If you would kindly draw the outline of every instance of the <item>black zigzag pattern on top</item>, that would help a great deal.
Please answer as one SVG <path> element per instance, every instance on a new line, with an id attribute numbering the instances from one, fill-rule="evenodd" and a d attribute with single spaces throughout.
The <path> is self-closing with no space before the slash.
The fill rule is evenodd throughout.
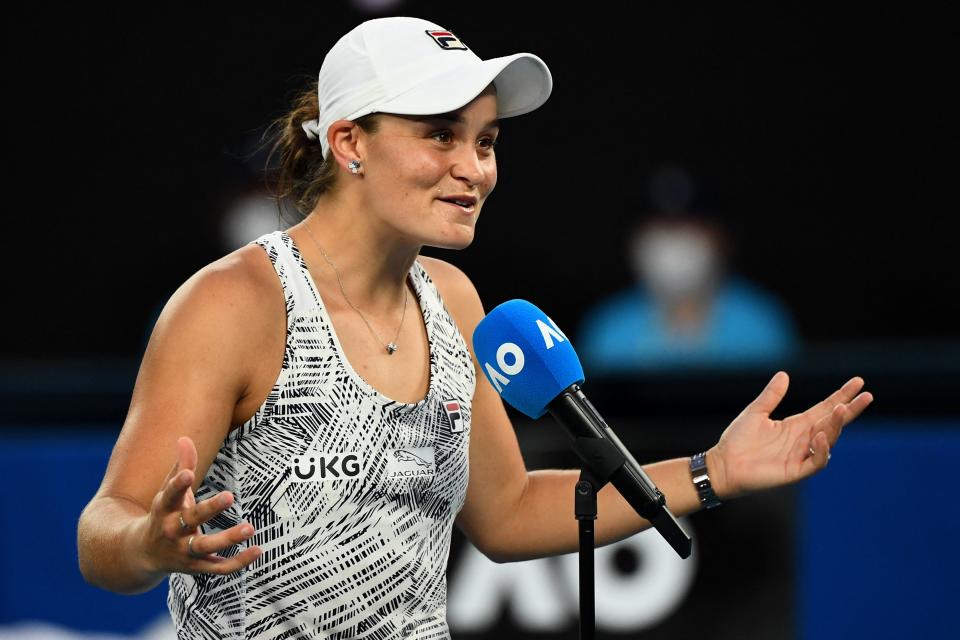
<path id="1" fill-rule="evenodd" d="M 446 564 L 454 519 L 464 502 L 467 483 L 471 401 L 475 385 L 475 372 L 467 345 L 424 268 L 416 261 L 409 274 L 423 314 L 430 345 L 430 390 L 420 403 L 400 403 L 381 395 L 356 373 L 346 359 L 319 294 L 294 241 L 285 231 L 274 231 L 253 241 L 265 250 L 283 286 L 287 312 L 286 346 L 281 370 L 269 396 L 248 422 L 229 433 L 196 495 L 199 502 L 227 489 L 235 495 L 234 505 L 204 526 L 207 534 L 249 520 L 257 531 L 249 543 L 260 546 L 264 553 L 246 569 L 228 576 L 171 574 L 167 602 L 180 638 L 219 640 L 309 638 L 446 639 Z M 442 402 L 459 401 L 464 431 L 453 432 Z M 325 477 L 305 479 L 311 458 L 324 461 Z M 237 545 L 220 553 L 229 556 L 241 551 Z M 407 455 L 389 455 L 402 448 Z"/>

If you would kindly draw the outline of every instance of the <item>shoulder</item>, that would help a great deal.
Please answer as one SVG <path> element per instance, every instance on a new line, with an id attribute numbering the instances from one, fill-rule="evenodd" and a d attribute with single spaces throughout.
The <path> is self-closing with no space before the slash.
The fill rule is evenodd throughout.
<path id="1" fill-rule="evenodd" d="M 485 314 L 480 297 L 474 285 L 466 273 L 454 265 L 439 259 L 420 255 L 417 260 L 425 270 L 435 285 L 445 305 L 457 323 L 462 333 L 466 336 L 472 335 L 473 330 Z"/>
<path id="2" fill-rule="evenodd" d="M 188 278 L 171 296 L 168 306 L 179 312 L 189 312 L 214 318 L 233 315 L 239 312 L 248 312 L 269 307 L 264 302 L 263 296 L 274 292 L 281 296 L 282 290 L 273 270 L 267 254 L 258 245 L 246 245 L 204 266 Z"/>
<path id="3" fill-rule="evenodd" d="M 198 450 L 194 491 L 198 490 L 223 441 L 234 424 L 242 423 L 237 412 L 243 399 L 260 388 L 252 384 L 264 376 L 258 374 L 267 366 L 277 366 L 282 355 L 283 329 L 275 324 L 284 321 L 285 308 L 281 290 L 272 291 L 268 276 L 273 266 L 258 245 L 245 246 L 204 266 L 182 283 L 166 302 L 155 323 L 144 352 L 121 435 L 125 443 L 116 447 L 102 488 L 132 496 L 142 505 L 148 505 L 170 463 L 162 453 L 165 447 L 172 447 L 179 436 L 189 436 Z"/>
<path id="4" fill-rule="evenodd" d="M 722 290 L 724 302 L 730 306 L 741 310 L 767 314 L 771 316 L 789 316 L 787 307 L 775 293 L 741 276 L 732 276 L 726 281 L 726 285 Z"/>
<path id="5" fill-rule="evenodd" d="M 584 311 L 581 323 L 584 326 L 604 325 L 613 322 L 619 322 L 624 319 L 635 319 L 648 307 L 649 299 L 643 290 L 635 285 L 615 292 L 595 303 Z"/>
<path id="6" fill-rule="evenodd" d="M 204 266 L 183 282 L 169 298 L 158 317 L 148 344 L 148 355 L 189 356 L 195 361 L 208 358 L 219 363 L 220 368 L 229 368 L 241 374 L 255 366 L 256 354 L 276 332 L 284 335 L 285 307 L 282 289 L 266 253 L 258 245 L 247 245 Z"/>
<path id="7" fill-rule="evenodd" d="M 626 309 L 632 308 L 639 304 L 645 304 L 648 300 L 648 296 L 646 291 L 638 285 L 632 285 L 616 291 L 598 301 L 590 310 L 591 312 L 602 313 L 618 313 Z"/>

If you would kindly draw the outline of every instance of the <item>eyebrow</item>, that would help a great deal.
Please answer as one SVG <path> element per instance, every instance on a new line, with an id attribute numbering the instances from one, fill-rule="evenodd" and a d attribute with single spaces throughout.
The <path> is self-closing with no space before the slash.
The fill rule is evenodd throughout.
<path id="1" fill-rule="evenodd" d="M 419 122 L 432 121 L 442 121 L 460 124 L 465 124 L 465 120 L 462 115 L 455 112 L 441 114 L 419 115 L 405 116 L 411 119 Z M 500 128 L 500 120 L 494 119 L 482 127 L 485 129 L 493 127 Z"/>

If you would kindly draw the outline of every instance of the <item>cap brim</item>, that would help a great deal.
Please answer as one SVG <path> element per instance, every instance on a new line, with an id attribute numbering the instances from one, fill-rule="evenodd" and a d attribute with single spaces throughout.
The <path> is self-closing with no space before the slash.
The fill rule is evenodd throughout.
<path id="1" fill-rule="evenodd" d="M 408 115 L 425 115 L 451 112 L 463 107 L 480 94 L 490 82 L 495 82 L 498 102 L 498 118 L 505 118 L 531 112 L 545 103 L 552 91 L 552 76 L 546 64 L 537 56 L 526 52 L 482 61 L 439 74 L 396 97 L 379 105 L 376 111 Z"/>

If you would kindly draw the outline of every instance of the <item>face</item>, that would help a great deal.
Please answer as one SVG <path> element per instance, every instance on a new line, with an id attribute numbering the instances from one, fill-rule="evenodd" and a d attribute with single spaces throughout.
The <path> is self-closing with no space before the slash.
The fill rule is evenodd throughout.
<path id="1" fill-rule="evenodd" d="M 485 200 L 497 183 L 497 171 L 494 145 L 499 134 L 495 89 L 492 85 L 466 106 L 452 113 L 433 116 L 413 116 L 383 115 L 378 133 L 360 138 L 358 149 L 364 159 L 364 196 L 369 210 L 415 244 L 455 249 L 467 247 L 473 241 L 475 225 Z M 468 201 L 458 205 L 453 199 L 462 199 Z"/>
<path id="2" fill-rule="evenodd" d="M 719 254 L 710 233 L 696 227 L 667 225 L 656 225 L 634 237 L 631 249 L 631 260 L 636 274 L 657 297 L 668 300 L 676 300 L 701 296 L 709 292 L 717 278 L 719 267 Z"/>

